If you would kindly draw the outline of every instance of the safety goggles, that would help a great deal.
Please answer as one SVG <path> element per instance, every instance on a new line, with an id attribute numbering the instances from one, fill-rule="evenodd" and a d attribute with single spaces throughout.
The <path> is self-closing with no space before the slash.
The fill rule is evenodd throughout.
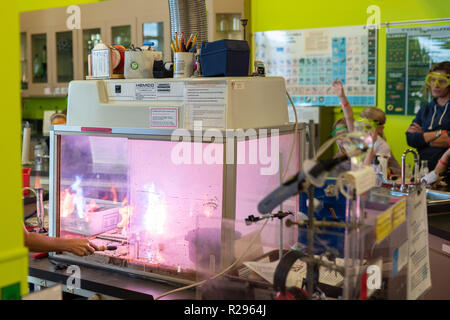
<path id="1" fill-rule="evenodd" d="M 443 74 L 434 72 L 429 72 L 426 77 L 425 82 L 428 86 L 436 86 L 440 88 L 445 88 L 449 86 L 450 84 L 450 75 Z"/>
<path id="2" fill-rule="evenodd" d="M 359 117 L 355 122 L 355 127 L 360 127 L 361 129 L 372 130 L 378 127 L 379 126 L 383 125 L 386 123 L 376 120 L 375 120 Z"/>
<path id="3" fill-rule="evenodd" d="M 345 130 L 345 132 L 348 132 L 348 127 L 346 126 L 338 126 L 340 127 L 336 127 L 333 131 L 332 129 L 331 136 L 332 137 L 336 137 L 337 135 L 336 133 L 342 130 Z"/>

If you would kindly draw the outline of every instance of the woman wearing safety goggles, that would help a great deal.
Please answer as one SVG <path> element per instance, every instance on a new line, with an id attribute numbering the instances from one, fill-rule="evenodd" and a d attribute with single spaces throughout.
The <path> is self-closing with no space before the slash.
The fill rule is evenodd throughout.
<path id="1" fill-rule="evenodd" d="M 432 101 L 423 105 L 420 109 L 406 133 L 408 145 L 417 149 L 421 160 L 428 160 L 429 169 L 433 170 L 436 166 L 439 160 L 450 146 L 449 133 L 450 127 L 450 61 L 446 61 L 435 65 L 426 76 L 425 81 L 425 89 L 433 97 Z"/>
<path id="2" fill-rule="evenodd" d="M 437 72 L 431 72 L 427 74 L 425 81 L 426 85 L 430 87 L 430 88 L 434 87 L 436 88 L 443 89 L 447 88 L 450 84 L 450 75 Z M 437 90 L 436 93 L 438 93 Z"/>
<path id="3" fill-rule="evenodd" d="M 393 156 L 389 145 L 386 141 L 384 133 L 384 127 L 386 120 L 386 116 L 383 111 L 375 107 L 367 107 L 361 112 L 358 119 L 354 119 L 353 111 L 345 94 L 344 88 L 341 82 L 336 80 L 332 84 L 340 101 L 341 106 L 343 111 L 346 125 L 345 128 L 349 131 L 354 131 L 356 126 L 357 127 L 369 132 L 372 138 L 373 146 L 368 152 L 367 156 L 364 160 L 364 164 L 370 165 L 377 154 L 387 159 L 388 168 L 390 169 L 391 173 L 396 175 L 401 173 L 401 167 Z M 343 132 L 336 132 L 339 126 L 335 125 L 332 134 L 336 135 Z M 341 123 L 342 128 L 342 119 L 340 119 Z"/>

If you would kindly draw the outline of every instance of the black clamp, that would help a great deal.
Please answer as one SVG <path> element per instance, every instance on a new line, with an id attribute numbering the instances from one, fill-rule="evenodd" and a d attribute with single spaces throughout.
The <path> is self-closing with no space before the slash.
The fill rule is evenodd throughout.
<path id="1" fill-rule="evenodd" d="M 279 211 L 278 213 L 265 215 L 264 216 L 256 217 L 253 215 L 248 216 L 245 220 L 246 225 L 250 225 L 259 221 L 270 218 L 277 218 L 281 220 L 286 217 L 294 214 L 291 212 L 285 212 Z"/>

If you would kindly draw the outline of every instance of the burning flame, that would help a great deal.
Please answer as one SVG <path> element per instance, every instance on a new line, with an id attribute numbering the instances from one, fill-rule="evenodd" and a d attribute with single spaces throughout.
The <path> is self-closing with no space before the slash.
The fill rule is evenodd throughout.
<path id="1" fill-rule="evenodd" d="M 116 189 L 113 185 L 111 188 L 111 192 L 113 196 L 113 202 L 116 203 L 117 203 L 117 194 Z"/>
<path id="2" fill-rule="evenodd" d="M 99 209 L 101 207 L 94 201 L 96 200 L 91 200 L 86 207 L 86 212 L 90 213 L 95 211 Z"/>
<path id="3" fill-rule="evenodd" d="M 88 204 L 86 204 L 86 200 L 83 195 L 83 191 L 81 185 L 82 179 L 77 175 L 75 181 L 70 188 L 65 189 L 61 196 L 61 215 L 63 218 L 68 216 L 76 210 L 78 216 L 89 221 L 89 215 L 97 211 L 100 207 L 95 200 L 90 200 Z M 128 206 L 128 198 L 126 195 L 122 202 L 122 207 L 118 210 L 122 218 L 116 227 L 123 228 L 123 233 L 130 222 L 130 218 L 135 208 Z M 115 187 L 111 186 L 111 191 L 114 203 L 117 203 L 117 193 Z M 105 200 L 109 197 L 107 195 L 100 200 Z"/>
<path id="4" fill-rule="evenodd" d="M 112 194 L 112 198 L 114 203 L 117 203 L 117 192 L 115 187 L 113 185 L 110 190 L 111 194 Z M 102 200 L 107 200 L 109 197 L 109 195 L 107 194 L 100 199 Z"/>
<path id="5" fill-rule="evenodd" d="M 74 203 L 74 199 L 75 195 L 70 192 L 70 189 L 65 189 L 65 190 L 62 195 L 61 214 L 62 217 L 66 217 L 70 215 L 75 209 Z"/>
<path id="6" fill-rule="evenodd" d="M 166 206 L 164 205 L 164 201 L 163 194 L 156 192 L 153 182 L 150 186 L 143 187 L 148 190 L 148 199 L 147 208 L 146 212 L 144 216 L 144 222 L 146 230 L 152 233 L 160 234 L 164 234 L 164 227 L 166 219 Z"/>
<path id="7" fill-rule="evenodd" d="M 81 178 L 78 176 L 76 176 L 76 181 L 72 184 L 70 190 L 69 188 L 65 189 L 61 196 L 61 216 L 66 217 L 70 215 L 75 210 L 80 218 L 85 218 L 85 210 L 92 212 L 99 208 L 95 201 L 91 201 L 86 208 L 85 200 L 83 196 L 83 192 L 81 186 Z M 75 193 L 71 192 L 75 190 Z"/>
<path id="8" fill-rule="evenodd" d="M 129 197 L 125 196 L 122 202 L 123 207 L 119 208 L 119 214 L 120 214 L 122 218 L 120 222 L 118 223 L 117 227 L 122 228 L 123 228 L 122 232 L 123 234 L 126 228 L 129 224 L 130 222 L 130 218 L 133 213 L 134 209 L 134 207 L 126 205 L 128 204 L 128 198 Z"/>
<path id="9" fill-rule="evenodd" d="M 117 227 L 122 228 L 126 228 L 129 224 L 131 215 L 133 214 L 134 208 L 130 206 L 127 206 L 119 208 L 119 214 L 120 214 L 122 218 L 120 222 L 118 223 Z"/>
<path id="10" fill-rule="evenodd" d="M 40 177 L 39 172 L 36 172 L 35 183 L 35 189 L 40 188 L 42 187 L 40 181 Z"/>

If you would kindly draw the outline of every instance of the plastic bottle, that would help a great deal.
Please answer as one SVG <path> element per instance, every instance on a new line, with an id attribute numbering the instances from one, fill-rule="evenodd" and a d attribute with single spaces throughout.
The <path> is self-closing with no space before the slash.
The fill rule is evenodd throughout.
<path id="1" fill-rule="evenodd" d="M 426 177 L 425 176 L 429 173 L 428 162 L 427 160 L 423 160 L 421 161 L 420 178 Z"/>
<path id="2" fill-rule="evenodd" d="M 382 171 L 381 167 L 380 162 L 377 155 L 376 155 L 372 163 L 373 163 L 373 165 L 376 177 L 376 186 L 380 187 L 382 184 L 381 175 L 382 177 Z"/>

